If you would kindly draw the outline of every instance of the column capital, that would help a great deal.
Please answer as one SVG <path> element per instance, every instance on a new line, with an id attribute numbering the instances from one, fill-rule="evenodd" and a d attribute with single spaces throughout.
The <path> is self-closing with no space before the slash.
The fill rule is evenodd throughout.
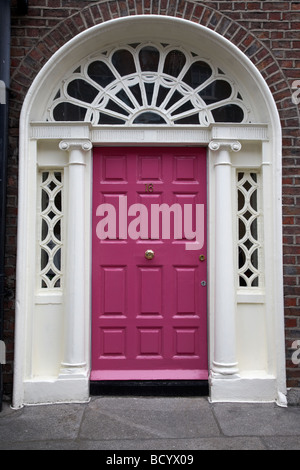
<path id="1" fill-rule="evenodd" d="M 235 140 L 236 141 L 225 141 L 213 140 L 209 142 L 209 149 L 213 151 L 223 150 L 227 150 L 235 152 L 239 152 L 241 150 L 242 146 L 240 142 Z"/>
<path id="2" fill-rule="evenodd" d="M 78 150 L 86 152 L 92 149 L 92 144 L 90 140 L 86 139 L 63 139 L 59 144 L 59 148 L 62 150 L 67 151 Z"/>

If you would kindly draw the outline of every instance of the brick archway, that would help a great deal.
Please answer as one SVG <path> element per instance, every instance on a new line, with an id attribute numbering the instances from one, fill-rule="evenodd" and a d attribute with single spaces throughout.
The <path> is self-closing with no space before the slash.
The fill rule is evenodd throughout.
<path id="1" fill-rule="evenodd" d="M 144 1 L 144 5 L 139 1 L 135 0 L 123 1 L 109 0 L 104 2 L 94 3 L 80 10 L 76 9 L 54 9 L 51 20 L 52 28 L 46 27 L 47 22 L 46 18 L 52 14 L 48 10 L 43 26 L 45 33 L 41 38 L 39 29 L 27 29 L 30 36 L 23 47 L 25 54 L 19 59 L 15 59 L 13 64 L 12 79 L 12 90 L 14 98 L 14 102 L 19 104 L 15 112 L 19 111 L 26 93 L 33 80 L 42 67 L 57 50 L 69 40 L 86 29 L 106 21 L 121 17 L 144 14 L 167 15 L 185 19 L 205 26 L 226 38 L 241 50 L 254 64 L 267 82 L 277 104 L 281 117 L 285 120 L 286 101 L 291 95 L 291 84 L 287 83 L 275 55 L 265 42 L 270 43 L 263 38 L 263 34 L 253 34 L 246 28 L 244 19 L 237 20 L 237 13 L 230 11 L 222 13 L 216 9 L 207 6 L 202 2 L 175 0 Z M 266 22 L 268 18 L 266 13 Z"/>

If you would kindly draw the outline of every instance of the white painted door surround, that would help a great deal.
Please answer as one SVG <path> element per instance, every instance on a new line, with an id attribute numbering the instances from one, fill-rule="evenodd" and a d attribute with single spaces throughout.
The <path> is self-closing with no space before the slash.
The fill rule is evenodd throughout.
<path id="1" fill-rule="evenodd" d="M 176 18 L 147 15 L 113 20 L 86 30 L 57 51 L 37 76 L 25 100 L 21 117 L 19 191 L 19 201 L 15 365 L 13 407 L 18 408 L 25 404 L 82 401 L 89 400 L 91 293 L 91 221 L 92 147 L 104 145 L 175 146 L 207 146 L 208 188 L 208 324 L 210 401 L 276 401 L 284 407 L 286 401 L 281 253 L 281 139 L 280 124 L 275 104 L 266 84 L 251 62 L 234 46 L 218 34 L 199 25 Z M 201 110 L 203 95 L 192 92 L 193 85 L 178 72 L 178 79 L 167 80 L 162 69 L 161 75 L 141 70 L 135 75 L 111 79 L 111 88 L 101 95 L 104 85 L 96 85 L 100 107 L 79 112 L 88 117 L 75 121 L 56 121 L 69 114 L 63 103 L 70 92 L 70 100 L 76 107 L 79 97 L 69 85 L 75 72 L 77 81 L 84 78 L 90 84 L 91 75 L 86 72 L 94 56 L 94 71 L 99 61 L 99 52 L 113 51 L 116 42 L 131 51 L 133 44 L 148 44 L 150 39 L 152 44 L 167 44 L 175 50 L 192 51 L 191 57 L 202 57 L 201 64 L 208 64 L 221 81 L 219 74 L 224 75 L 222 90 L 231 88 L 224 100 L 232 98 L 243 111 L 239 122 L 220 122 L 210 102 Z M 158 79 L 166 86 L 182 87 L 178 104 L 159 101 Z M 140 100 L 136 94 L 129 99 L 129 78 L 154 84 Z M 103 106 L 110 119 L 119 119 L 122 113 L 127 117 L 116 124 L 100 123 Z M 193 113 L 200 117 L 198 123 L 181 121 Z M 154 123 L 142 122 L 150 113 Z M 164 49 L 157 46 L 163 60 Z M 102 66 L 110 58 L 102 56 Z"/>

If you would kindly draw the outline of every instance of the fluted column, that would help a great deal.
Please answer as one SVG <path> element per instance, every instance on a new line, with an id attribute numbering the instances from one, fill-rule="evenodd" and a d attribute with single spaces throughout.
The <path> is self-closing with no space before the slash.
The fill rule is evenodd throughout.
<path id="1" fill-rule="evenodd" d="M 65 247 L 66 253 L 65 278 L 65 297 L 64 312 L 65 316 L 63 360 L 61 366 L 61 376 L 69 375 L 80 374 L 86 369 L 85 344 L 84 338 L 85 334 L 85 248 L 85 177 L 86 153 L 91 150 L 93 144 L 88 140 L 78 140 L 78 141 L 70 140 L 65 140 L 60 142 L 59 146 L 61 150 L 68 151 L 69 155 L 68 174 L 68 192 L 66 196 L 67 206 L 66 228 L 67 230 Z"/>
<path id="2" fill-rule="evenodd" d="M 212 373 L 216 376 L 229 378 L 238 373 L 238 367 L 236 355 L 236 299 L 234 253 L 233 221 L 232 216 L 233 212 L 232 187 L 231 152 L 238 152 L 241 148 L 240 142 L 227 142 L 211 141 L 209 145 L 210 150 L 216 153 L 215 158 L 215 284 L 214 288 L 215 296 L 214 315 L 214 355 L 212 367 Z"/>

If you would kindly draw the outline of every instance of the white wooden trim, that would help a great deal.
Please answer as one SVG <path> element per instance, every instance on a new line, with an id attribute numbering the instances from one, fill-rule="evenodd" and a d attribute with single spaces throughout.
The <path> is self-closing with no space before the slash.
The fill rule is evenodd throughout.
<path id="1" fill-rule="evenodd" d="M 236 167 L 240 157 L 243 162 L 243 168 L 253 167 L 250 144 L 256 142 L 260 150 L 259 160 L 262 167 L 262 182 L 264 206 L 264 230 L 266 265 L 266 287 L 253 304 L 264 299 L 264 320 L 266 324 L 266 355 L 268 359 L 268 369 L 261 375 L 254 370 L 247 373 L 240 370 L 241 378 L 224 380 L 220 378 L 211 377 L 211 401 L 242 401 L 277 400 L 283 405 L 286 391 L 285 370 L 283 304 L 281 190 L 281 128 L 277 108 L 268 86 L 252 62 L 236 47 L 223 37 L 213 31 L 198 24 L 178 18 L 154 15 L 138 15 L 109 21 L 88 29 L 75 37 L 55 53 L 36 77 L 25 99 L 20 120 L 18 247 L 17 274 L 15 359 L 13 408 L 21 407 L 24 403 L 87 400 L 88 380 L 88 366 L 81 378 L 69 378 L 59 381 L 58 375 L 49 377 L 35 376 L 33 362 L 35 355 L 34 345 L 35 335 L 35 306 L 41 309 L 50 305 L 42 302 L 46 299 L 35 292 L 35 241 L 32 235 L 36 222 L 36 174 L 39 146 L 48 141 L 56 150 L 60 141 L 67 139 L 88 139 L 95 145 L 207 145 L 212 139 L 227 143 L 234 140 L 240 141 L 244 149 L 250 148 L 249 153 L 241 151 L 234 161 Z M 66 72 L 81 59 L 98 50 L 100 41 L 102 45 L 112 45 L 121 38 L 123 42 L 148 40 L 149 38 L 182 43 L 187 47 L 205 51 L 226 70 L 230 66 L 231 75 L 243 89 L 242 94 L 251 105 L 253 112 L 252 124 L 229 125 L 215 124 L 208 127 L 179 126 L 175 128 L 142 126 L 126 128 L 92 126 L 87 123 L 58 123 L 40 122 L 49 101 L 49 94 L 61 80 Z M 215 174 L 212 155 L 213 150 L 209 150 L 208 178 L 209 182 L 209 213 L 208 230 L 210 267 L 208 271 L 210 368 L 214 359 L 215 306 L 214 267 L 216 263 L 214 250 L 215 234 Z M 85 250 L 86 289 L 89 289 L 90 243 Z M 87 188 L 84 215 L 87 224 L 90 219 L 90 192 Z M 87 331 L 90 319 L 85 317 L 86 358 L 89 353 L 89 336 Z M 236 306 L 248 304 L 240 291 L 235 298 Z M 56 151 L 55 161 L 65 162 L 65 151 Z M 86 181 L 91 175 L 91 157 L 87 161 Z M 85 310 L 90 312 L 90 295 L 85 295 Z M 59 323 L 62 310 L 55 310 L 55 318 Z M 62 308 L 63 304 L 49 302 L 52 308 Z M 44 158 L 43 165 L 49 166 Z M 85 235 L 90 238 L 90 232 Z"/>
<path id="2" fill-rule="evenodd" d="M 131 143 L 149 145 L 158 144 L 156 145 L 180 144 L 184 145 L 188 144 L 203 145 L 207 144 L 212 140 L 228 140 L 253 141 L 264 142 L 269 140 L 268 134 L 269 134 L 268 124 L 236 124 L 232 125 L 226 124 L 213 124 L 206 128 L 198 126 L 177 126 L 176 128 L 167 126 L 136 126 L 129 128 L 122 126 L 93 126 L 89 123 L 66 123 L 30 122 L 30 138 L 38 140 L 65 139 L 88 139 L 94 144 L 109 145 L 119 145 Z"/>

